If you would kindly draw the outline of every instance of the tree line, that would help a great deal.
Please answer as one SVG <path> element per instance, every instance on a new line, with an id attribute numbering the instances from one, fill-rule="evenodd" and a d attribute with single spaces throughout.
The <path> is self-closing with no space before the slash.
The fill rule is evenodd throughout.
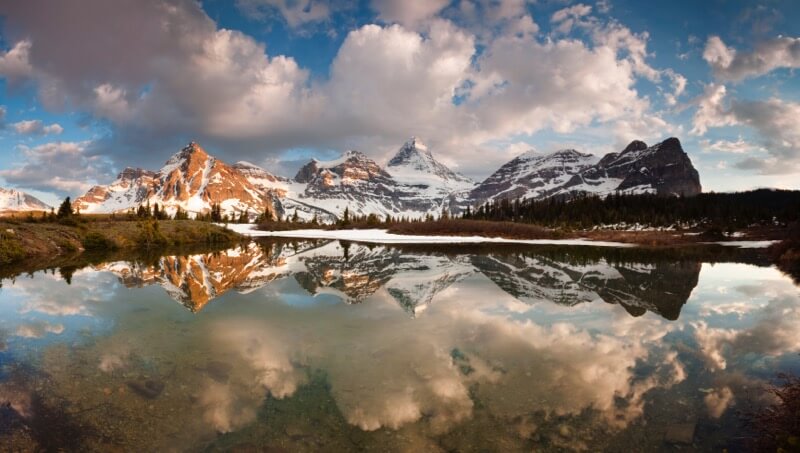
<path id="1" fill-rule="evenodd" d="M 361 215 L 353 214 L 347 206 L 334 224 L 339 227 L 417 222 L 432 222 L 441 220 L 458 219 L 530 223 L 550 227 L 589 228 L 595 226 L 633 225 L 637 224 L 656 227 L 688 227 L 700 225 L 729 229 L 747 227 L 752 225 L 785 224 L 800 221 L 800 191 L 764 189 L 731 193 L 703 193 L 692 197 L 613 193 L 603 196 L 581 193 L 570 198 L 556 197 L 541 200 L 527 199 L 504 199 L 467 207 L 459 214 L 452 214 L 444 208 L 438 216 L 431 213 L 418 217 L 369 214 Z M 171 215 L 163 207 L 148 202 L 123 214 L 123 219 L 186 220 L 191 218 L 187 211 L 177 206 Z M 282 217 L 269 204 L 254 222 L 261 224 L 303 224 L 315 226 L 322 224 L 315 213 L 311 220 L 303 220 L 297 210 Z M 208 212 L 196 214 L 194 220 L 222 223 L 250 223 L 250 214 L 245 211 L 229 214 L 223 212 L 220 204 L 213 204 Z M 73 210 L 70 198 L 66 198 L 59 208 L 43 215 L 44 220 L 67 222 L 73 221 L 81 214 Z M 110 214 L 111 218 L 117 218 L 118 214 Z"/>
<path id="2" fill-rule="evenodd" d="M 703 193 L 692 197 L 670 196 L 661 196 L 653 194 L 626 194 L 614 193 L 603 197 L 584 193 L 571 198 L 550 198 L 542 200 L 528 200 L 524 199 L 492 201 L 474 208 L 467 208 L 462 217 L 467 219 L 522 222 L 554 227 L 562 226 L 587 228 L 598 225 L 637 224 L 660 227 L 695 225 L 699 224 L 716 226 L 726 229 L 768 224 L 796 222 L 800 217 L 800 191 L 761 189 L 751 191 L 732 193 Z"/>

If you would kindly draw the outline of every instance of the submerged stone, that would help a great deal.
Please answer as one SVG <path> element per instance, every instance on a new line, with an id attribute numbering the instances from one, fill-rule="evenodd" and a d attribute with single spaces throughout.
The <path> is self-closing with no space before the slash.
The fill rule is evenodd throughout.
<path id="1" fill-rule="evenodd" d="M 135 393 L 147 399 L 155 399 L 163 392 L 165 385 L 163 382 L 149 379 L 148 380 L 128 381 L 127 384 Z"/>
<path id="2" fill-rule="evenodd" d="M 664 439 L 666 443 L 675 444 L 693 444 L 696 423 L 681 423 L 677 424 L 669 425 L 666 430 Z"/>

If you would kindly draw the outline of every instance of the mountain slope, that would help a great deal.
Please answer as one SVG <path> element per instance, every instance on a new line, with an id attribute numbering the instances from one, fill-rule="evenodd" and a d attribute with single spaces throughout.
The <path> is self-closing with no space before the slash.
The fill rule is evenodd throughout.
<path id="1" fill-rule="evenodd" d="M 123 171 L 113 183 L 107 186 L 96 186 L 74 201 L 73 207 L 85 213 L 101 213 L 124 212 L 144 204 L 159 205 L 168 212 L 173 213 L 179 208 L 190 213 L 197 214 L 209 212 L 213 204 L 219 204 L 223 212 L 229 215 L 238 215 L 245 211 L 253 217 L 263 212 L 268 206 L 273 207 L 273 195 L 270 191 L 251 182 L 241 170 L 209 155 L 197 144 L 192 142 L 170 158 L 158 172 L 129 168 Z"/>
<path id="2" fill-rule="evenodd" d="M 511 160 L 491 175 L 470 193 L 470 198 L 479 203 L 489 199 L 544 198 L 548 197 L 559 191 L 574 176 L 588 169 L 599 161 L 594 155 L 584 154 L 572 149 L 565 149 L 546 155 L 539 155 L 532 152 L 525 153 Z"/>
<path id="3" fill-rule="evenodd" d="M 583 187 L 603 187 L 602 181 L 619 181 L 615 191 L 630 193 L 650 192 L 660 195 L 696 195 L 702 191 L 698 173 L 677 138 L 670 138 L 650 147 L 640 141 L 632 141 L 621 153 L 610 153 L 603 157 L 595 167 L 589 169 L 565 185 L 565 190 L 584 190 Z M 599 186 L 594 184 L 600 182 Z"/>
<path id="4" fill-rule="evenodd" d="M 621 153 L 609 153 L 599 160 L 594 156 L 571 150 L 561 150 L 549 155 L 539 156 L 529 152 L 510 161 L 476 187 L 470 194 L 470 201 L 474 204 L 481 204 L 490 200 L 525 198 L 540 199 L 556 196 L 568 196 L 582 192 L 601 195 L 617 192 L 628 193 L 655 193 L 661 195 L 695 195 L 701 192 L 699 175 L 677 138 L 670 138 L 650 147 L 640 141 L 632 141 Z"/>
<path id="5" fill-rule="evenodd" d="M 0 211 L 9 212 L 49 211 L 51 207 L 37 198 L 18 190 L 0 188 Z"/>
<path id="6" fill-rule="evenodd" d="M 475 186 L 475 182 L 468 178 L 453 171 L 443 164 L 436 160 L 426 145 L 417 138 L 413 137 L 399 149 L 397 153 L 387 164 L 386 170 L 397 184 L 397 198 L 406 211 L 430 212 L 438 214 L 443 208 L 452 209 L 452 200 L 470 190 Z"/>

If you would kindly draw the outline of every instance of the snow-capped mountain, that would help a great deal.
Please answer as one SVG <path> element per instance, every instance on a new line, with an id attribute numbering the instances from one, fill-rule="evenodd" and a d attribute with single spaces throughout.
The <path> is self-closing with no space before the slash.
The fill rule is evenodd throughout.
<path id="1" fill-rule="evenodd" d="M 404 144 L 393 158 L 389 160 L 386 170 L 398 185 L 399 198 L 402 205 L 406 210 L 425 212 L 439 212 L 443 209 L 454 210 L 453 204 L 455 199 L 461 197 L 475 186 L 475 182 L 468 178 L 453 171 L 445 165 L 436 160 L 428 147 L 417 138 L 413 137 Z"/>
<path id="2" fill-rule="evenodd" d="M 23 192 L 13 189 L 8 189 L 0 188 L 0 212 L 19 212 L 42 211 L 49 211 L 51 207 L 37 198 Z"/>
<path id="3" fill-rule="evenodd" d="M 471 199 L 481 202 L 490 199 L 515 199 L 519 198 L 536 199 L 546 198 L 561 190 L 572 177 L 585 171 L 597 163 L 599 159 L 595 156 L 578 152 L 572 149 L 565 149 L 546 155 L 541 155 L 532 151 L 527 152 L 513 159 L 502 166 L 471 192 Z"/>
<path id="4" fill-rule="evenodd" d="M 679 140 L 673 137 L 649 147 L 642 141 L 632 141 L 622 152 L 607 154 L 593 167 L 574 177 L 564 186 L 564 191 L 583 191 L 604 193 L 606 187 L 616 184 L 613 190 L 628 193 L 655 193 L 661 195 L 682 195 L 691 196 L 700 193 L 702 189 L 697 171 L 688 156 L 684 151 Z"/>
<path id="5" fill-rule="evenodd" d="M 671 138 L 651 147 L 639 141 L 634 141 L 620 153 L 611 153 L 601 158 L 567 148 L 545 156 L 530 151 L 511 160 L 478 185 L 436 160 L 428 148 L 416 137 L 402 145 L 385 168 L 359 151 L 347 151 L 338 159 L 327 161 L 313 159 L 300 169 L 293 179 L 277 176 L 256 165 L 246 162 L 229 165 L 209 155 L 197 143 L 192 143 L 176 154 L 157 172 L 128 168 L 111 185 L 94 187 L 75 201 L 74 207 L 85 213 L 125 212 L 147 203 L 158 204 L 171 213 L 178 208 L 196 214 L 208 212 L 213 204 L 219 204 L 225 214 L 239 216 L 243 211 L 253 218 L 268 208 L 276 215 L 284 217 L 297 213 L 301 219 L 331 222 L 341 218 L 346 208 L 354 215 L 364 215 L 420 217 L 430 213 L 437 215 L 446 209 L 453 213 L 492 200 L 524 198 L 539 199 L 585 192 L 603 195 L 614 192 L 694 195 L 701 191 L 698 174 L 677 139 Z"/>
<path id="6" fill-rule="evenodd" d="M 694 195 L 701 192 L 699 176 L 677 138 L 670 138 L 651 147 L 640 141 L 633 141 L 621 153 L 610 153 L 601 158 L 573 150 L 563 150 L 547 155 L 538 155 L 529 151 L 505 164 L 470 193 L 470 198 L 473 203 L 479 204 L 489 200 L 512 199 L 523 197 L 539 199 L 555 196 L 566 196 L 581 192 L 603 195 L 616 192 L 629 193 L 655 193 L 661 195 Z"/>
<path id="7" fill-rule="evenodd" d="M 145 202 L 154 192 L 157 173 L 141 169 L 128 167 L 120 173 L 115 181 L 109 185 L 105 186 L 100 185 L 92 187 L 88 192 L 73 202 L 73 208 L 83 213 L 108 213 L 124 211 L 137 207 Z"/>
<path id="8" fill-rule="evenodd" d="M 388 215 L 418 217 L 430 213 L 439 214 L 443 207 L 447 207 L 454 194 L 464 194 L 474 186 L 474 182 L 450 169 L 436 160 L 430 150 L 416 138 L 412 138 L 400 148 L 397 154 L 385 168 L 359 151 L 351 150 L 334 160 L 324 161 L 313 159 L 300 169 L 293 179 L 277 176 L 251 163 L 240 162 L 230 167 L 245 177 L 250 184 L 272 197 L 277 215 L 290 216 L 296 212 L 301 219 L 310 220 L 315 217 L 322 222 L 330 222 L 340 218 L 346 208 L 354 215 L 378 214 L 381 218 Z"/>
<path id="9" fill-rule="evenodd" d="M 219 204 L 223 212 L 233 216 L 245 212 L 255 217 L 269 207 L 274 210 L 272 192 L 255 184 L 240 170 L 208 155 L 198 144 L 192 142 L 170 158 L 158 172 L 129 168 L 123 171 L 115 182 L 108 186 L 96 186 L 74 202 L 74 207 L 85 213 L 99 213 L 124 212 L 147 203 L 151 205 L 159 204 L 166 212 L 173 212 L 180 208 L 185 211 L 196 214 L 209 212 L 213 204 Z M 263 175 L 258 177 L 265 180 Z"/>

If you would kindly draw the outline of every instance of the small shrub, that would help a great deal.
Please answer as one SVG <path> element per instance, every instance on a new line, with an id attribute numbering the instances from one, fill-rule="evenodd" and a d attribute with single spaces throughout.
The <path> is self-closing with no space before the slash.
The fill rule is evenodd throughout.
<path id="1" fill-rule="evenodd" d="M 117 248 L 116 244 L 111 240 L 102 234 L 97 232 L 88 232 L 84 237 L 82 241 L 83 247 L 87 250 L 113 250 Z"/>
<path id="2" fill-rule="evenodd" d="M 137 239 L 138 244 L 146 248 L 165 246 L 168 245 L 169 241 L 159 229 L 159 224 L 157 220 L 148 220 L 139 223 L 139 233 Z"/>

